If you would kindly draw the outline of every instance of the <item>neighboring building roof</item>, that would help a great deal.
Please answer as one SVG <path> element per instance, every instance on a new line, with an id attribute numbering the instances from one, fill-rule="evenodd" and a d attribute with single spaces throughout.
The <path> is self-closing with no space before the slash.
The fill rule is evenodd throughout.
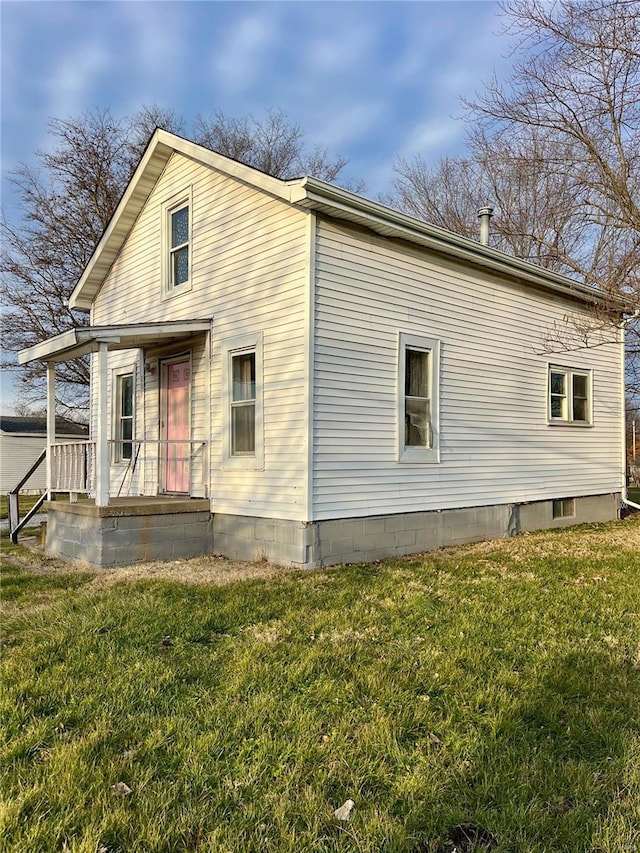
<path id="1" fill-rule="evenodd" d="M 34 417 L 0 416 L 0 432 L 11 434 L 32 435 L 47 435 L 47 424 L 46 417 Z M 88 426 L 74 422 L 62 417 L 56 417 L 56 435 L 68 435 L 85 437 L 88 436 Z"/>
<path id="2" fill-rule="evenodd" d="M 398 238 L 430 249 L 476 267 L 482 267 L 532 285 L 560 293 L 588 304 L 599 304 L 604 298 L 596 289 L 567 277 L 514 257 L 488 246 L 407 215 L 376 202 L 312 177 L 283 180 L 271 176 L 159 128 L 153 135 L 129 184 L 113 216 L 69 300 L 69 307 L 88 311 L 100 287 L 171 156 L 178 153 L 298 207 L 315 210 L 330 216 L 355 222 L 383 235 Z M 624 310 L 624 304 L 620 301 L 620 311 Z"/>

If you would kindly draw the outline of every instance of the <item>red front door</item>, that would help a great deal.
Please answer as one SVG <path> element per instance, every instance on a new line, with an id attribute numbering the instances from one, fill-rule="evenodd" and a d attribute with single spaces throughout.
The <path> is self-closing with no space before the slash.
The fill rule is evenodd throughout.
<path id="1" fill-rule="evenodd" d="M 190 360 L 178 361 L 165 364 L 165 398 L 166 402 L 165 421 L 166 454 L 165 459 L 165 479 L 164 488 L 166 492 L 189 493 L 190 455 Z"/>

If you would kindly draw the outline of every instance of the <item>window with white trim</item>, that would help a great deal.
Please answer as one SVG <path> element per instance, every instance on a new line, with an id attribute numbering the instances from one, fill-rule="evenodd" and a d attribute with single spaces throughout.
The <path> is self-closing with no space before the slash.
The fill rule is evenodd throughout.
<path id="1" fill-rule="evenodd" d="M 548 416 L 550 423 L 559 423 L 581 425 L 587 425 L 591 424 L 592 399 L 591 371 L 550 365 L 549 369 L 548 390 Z"/>
<path id="2" fill-rule="evenodd" d="M 192 208 L 190 191 L 163 204 L 163 277 L 165 294 L 170 295 L 190 289 L 191 277 L 191 256 L 192 252 L 191 229 L 191 214 Z"/>
<path id="3" fill-rule="evenodd" d="M 189 281 L 189 205 L 184 205 L 178 209 L 170 212 L 170 287 L 176 287 Z"/>
<path id="4" fill-rule="evenodd" d="M 439 462 L 439 389 L 438 385 L 439 369 L 439 341 L 400 332 L 398 355 L 398 462 Z"/>
<path id="5" fill-rule="evenodd" d="M 223 388 L 225 419 L 226 423 L 223 431 L 224 467 L 248 470 L 262 470 L 264 455 L 263 419 L 263 391 L 262 362 L 263 334 L 259 333 L 222 341 Z"/>
<path id="6" fill-rule="evenodd" d="M 133 452 L 134 418 L 134 377 L 132 372 L 115 375 L 115 421 L 114 450 L 113 457 L 115 462 L 126 462 L 131 460 Z"/>
<path id="7" fill-rule="evenodd" d="M 255 350 L 231 354 L 231 368 L 232 386 L 230 406 L 231 442 L 231 455 L 235 456 L 248 455 L 255 455 L 256 377 L 256 355 Z"/>

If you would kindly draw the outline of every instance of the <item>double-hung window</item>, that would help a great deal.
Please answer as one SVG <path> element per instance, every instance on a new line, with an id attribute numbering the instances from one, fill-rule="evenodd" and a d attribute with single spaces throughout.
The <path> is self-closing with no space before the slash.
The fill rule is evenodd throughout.
<path id="1" fill-rule="evenodd" d="M 256 437 L 255 421 L 256 417 L 256 352 L 252 351 L 231 354 L 232 391 L 231 396 L 231 456 L 255 455 Z"/>
<path id="2" fill-rule="evenodd" d="M 231 339 L 222 342 L 224 407 L 226 412 L 223 434 L 224 467 L 248 470 L 262 470 L 264 460 L 263 415 L 263 337 L 261 333 Z"/>
<path id="3" fill-rule="evenodd" d="M 579 425 L 589 425 L 592 420 L 591 411 L 592 407 L 591 403 L 592 387 L 590 371 L 556 366 L 551 365 L 549 369 L 549 376 L 548 417 L 550 423 L 559 423 Z"/>
<path id="4" fill-rule="evenodd" d="M 128 461 L 132 459 L 133 445 L 134 406 L 134 380 L 133 373 L 124 373 L 115 376 L 116 395 L 115 438 L 114 461 Z"/>
<path id="5" fill-rule="evenodd" d="M 439 342 L 434 340 L 408 334 L 400 333 L 398 355 L 398 462 L 439 462 Z"/>
<path id="6" fill-rule="evenodd" d="M 191 279 L 192 236 L 192 210 L 191 195 L 190 191 L 182 195 L 174 198 L 163 204 L 163 275 L 165 295 L 172 295 L 190 289 Z"/>
<path id="7" fill-rule="evenodd" d="M 176 287 L 189 281 L 189 206 L 185 205 L 170 213 L 170 287 Z"/>

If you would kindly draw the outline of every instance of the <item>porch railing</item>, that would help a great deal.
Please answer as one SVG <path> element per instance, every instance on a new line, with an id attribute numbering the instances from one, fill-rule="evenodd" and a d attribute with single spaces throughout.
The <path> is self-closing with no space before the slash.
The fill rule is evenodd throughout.
<path id="1" fill-rule="evenodd" d="M 38 512 L 45 500 L 47 496 L 46 492 L 39 497 L 21 520 L 20 515 L 20 507 L 19 503 L 20 491 L 34 473 L 46 459 L 46 449 L 44 449 L 18 483 L 8 494 L 8 517 L 10 536 L 13 543 L 17 543 L 19 533 Z"/>
<path id="2" fill-rule="evenodd" d="M 75 493 L 83 493 L 91 491 L 95 486 L 94 480 L 95 464 L 95 442 L 84 441 L 55 444 L 51 447 L 52 454 L 52 491 L 61 491 Z"/>
<path id="3" fill-rule="evenodd" d="M 130 495 L 137 476 L 143 484 L 153 483 L 157 491 L 165 491 L 165 484 L 167 459 L 178 457 L 186 472 L 185 479 L 190 491 L 194 490 L 208 494 L 208 443 L 203 441 L 159 440 L 144 440 L 128 439 L 120 441 L 109 440 L 111 464 L 117 466 L 117 470 L 111 469 L 110 496 Z M 93 493 L 96 489 L 96 442 L 85 441 L 54 444 L 52 450 L 52 491 L 79 493 Z M 142 493 L 138 487 L 136 494 Z"/>

